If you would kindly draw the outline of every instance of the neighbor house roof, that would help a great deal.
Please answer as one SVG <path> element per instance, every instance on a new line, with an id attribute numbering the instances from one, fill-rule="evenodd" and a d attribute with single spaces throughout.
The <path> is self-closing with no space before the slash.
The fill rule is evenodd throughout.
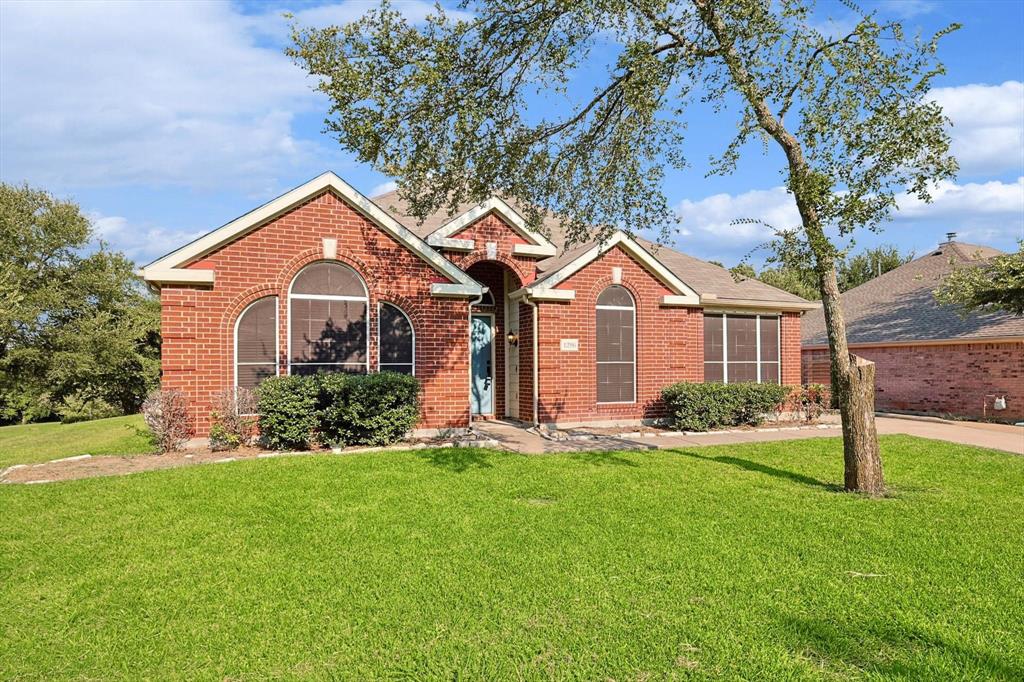
<path id="1" fill-rule="evenodd" d="M 847 328 L 848 342 L 852 344 L 873 344 L 961 339 L 965 340 L 1024 336 L 1024 319 L 1008 313 L 972 313 L 965 317 L 957 306 L 943 305 L 935 300 L 934 291 L 945 277 L 956 267 L 983 265 L 989 258 L 1004 253 L 993 248 L 956 242 L 946 242 L 922 256 L 842 294 L 842 305 Z M 817 309 L 804 316 L 802 323 L 802 341 L 804 346 L 827 345 L 823 313 Z"/>
<path id="2" fill-rule="evenodd" d="M 771 307 L 804 310 L 818 306 L 798 296 L 750 278 L 736 281 L 731 273 L 722 267 L 641 238 L 624 239 L 618 236 L 615 240 L 640 258 L 653 260 L 667 271 L 662 279 L 682 297 L 671 297 L 670 302 L 692 305 L 696 295 L 702 305 L 728 307 Z M 537 263 L 538 278 L 529 287 L 536 290 L 556 286 L 566 273 L 585 259 L 597 257 L 607 245 L 596 241 L 569 245 L 562 222 L 547 213 L 540 228 L 546 238 L 556 249 L 555 255 Z M 459 205 L 452 214 L 442 209 L 420 221 L 410 215 L 408 205 L 395 190 L 372 198 L 375 203 L 419 235 L 432 243 L 440 241 L 431 237 L 445 232 L 445 226 L 456 224 L 460 217 L 475 209 L 477 204 Z M 501 203 L 513 210 L 518 210 L 514 201 Z M 454 236 L 454 232 L 443 236 L 447 238 Z"/>

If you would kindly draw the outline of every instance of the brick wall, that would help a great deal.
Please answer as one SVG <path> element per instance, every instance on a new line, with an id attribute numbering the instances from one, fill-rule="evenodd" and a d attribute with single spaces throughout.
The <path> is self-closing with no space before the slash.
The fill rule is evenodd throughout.
<path id="1" fill-rule="evenodd" d="M 659 393 L 664 386 L 681 380 L 698 381 L 703 380 L 703 317 L 700 309 L 660 306 L 661 298 L 670 292 L 640 264 L 620 248 L 613 248 L 559 285 L 558 289 L 573 289 L 577 293 L 574 301 L 562 303 L 549 302 L 539 303 L 539 355 L 540 385 L 539 408 L 541 422 L 624 420 L 658 417 L 664 415 Z M 601 291 L 612 284 L 612 267 L 622 267 L 622 285 L 631 292 L 636 303 L 637 369 L 636 403 L 631 404 L 598 404 L 596 376 L 596 300 Z M 579 340 L 579 351 L 560 351 L 560 342 L 562 338 Z"/>
<path id="2" fill-rule="evenodd" d="M 1024 342 L 1000 342 L 854 348 L 854 353 L 876 363 L 876 409 L 951 415 L 976 418 L 985 417 L 1009 420 L 1024 420 Z M 830 384 L 828 349 L 804 349 L 803 354 L 803 381 Z M 998 412 L 993 411 L 992 395 L 1006 396 L 1008 409 Z"/>
<path id="3" fill-rule="evenodd" d="M 322 258 L 322 238 L 337 238 L 337 259 L 353 267 L 366 281 L 370 299 L 370 370 L 377 366 L 377 303 L 390 300 L 408 313 L 416 333 L 416 374 L 423 384 L 421 427 L 464 426 L 468 420 L 467 382 L 468 364 L 467 302 L 429 296 L 430 284 L 445 278 L 334 195 L 325 192 L 247 235 L 224 246 L 188 267 L 216 269 L 216 281 L 213 287 L 166 285 L 161 289 L 163 342 L 163 386 L 183 390 L 189 398 L 197 435 L 207 434 L 211 402 L 216 393 L 234 384 L 233 332 L 236 318 L 249 303 L 264 296 L 278 295 L 280 373 L 287 373 L 287 294 L 290 281 L 303 266 Z"/>

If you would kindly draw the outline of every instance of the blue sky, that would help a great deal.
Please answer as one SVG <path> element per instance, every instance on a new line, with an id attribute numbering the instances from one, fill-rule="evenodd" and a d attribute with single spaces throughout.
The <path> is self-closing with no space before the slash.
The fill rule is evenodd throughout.
<path id="1" fill-rule="evenodd" d="M 303 24 L 320 25 L 349 21 L 375 2 L 170 3 L 125 1 L 113 3 L 0 2 L 0 180 L 29 183 L 79 201 L 104 240 L 143 264 L 330 168 L 368 195 L 386 188 L 389 179 L 356 162 L 320 131 L 328 103 L 281 51 L 288 35 L 282 12 L 293 11 Z M 862 4 L 928 33 L 954 20 L 965 27 L 945 40 L 940 53 L 949 70 L 934 93 L 953 121 L 954 148 L 963 168 L 957 180 L 938 187 L 935 203 L 926 207 L 908 199 L 881 235 L 859 235 L 857 247 L 886 242 L 920 253 L 936 244 L 948 230 L 958 232 L 962 240 L 1010 249 L 1024 233 L 1024 5 L 1018 0 L 972 1 L 895 0 Z M 693 168 L 668 175 L 664 191 L 682 218 L 674 246 L 700 257 L 734 263 L 766 238 L 760 228 L 729 225 L 735 218 L 761 218 L 777 226 L 796 223 L 792 201 L 780 187 L 780 156 L 772 149 L 766 158 L 753 147 L 732 176 L 705 178 L 706 159 L 727 143 L 735 119 L 695 108 L 690 119 L 687 152 Z M 851 17 L 838 2 L 821 2 L 818 14 L 841 25 Z M 433 4 L 412 0 L 393 3 L 411 18 L 423 18 Z"/>

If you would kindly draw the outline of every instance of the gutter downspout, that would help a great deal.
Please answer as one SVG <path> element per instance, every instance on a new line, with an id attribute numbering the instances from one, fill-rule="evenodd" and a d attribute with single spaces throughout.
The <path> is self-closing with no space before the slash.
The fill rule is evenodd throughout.
<path id="1" fill-rule="evenodd" d="M 469 337 L 468 338 L 469 353 L 468 386 L 471 390 L 473 379 L 472 354 L 472 349 L 471 345 L 472 341 L 472 310 L 473 306 L 479 304 L 482 300 L 484 294 L 490 289 L 487 287 L 483 287 L 480 294 L 476 298 L 469 301 L 468 306 L 468 313 L 467 317 Z M 468 408 L 468 431 L 472 431 L 473 423 L 472 402 L 470 401 Z"/>
<path id="2" fill-rule="evenodd" d="M 532 335 L 533 339 L 532 350 L 532 393 L 533 415 L 533 423 L 535 427 L 539 428 L 540 424 L 539 417 L 539 368 L 538 364 L 539 354 L 538 350 L 539 340 L 539 331 L 538 326 L 539 316 L 538 307 L 535 301 L 530 300 L 527 294 L 520 300 L 527 305 L 532 308 Z"/>

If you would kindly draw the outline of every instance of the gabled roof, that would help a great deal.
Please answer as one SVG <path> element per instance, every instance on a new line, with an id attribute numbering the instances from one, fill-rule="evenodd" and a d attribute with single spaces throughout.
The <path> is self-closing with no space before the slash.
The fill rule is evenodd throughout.
<path id="1" fill-rule="evenodd" d="M 500 197 L 493 197 L 470 208 L 430 233 L 427 238 L 429 244 L 436 247 L 470 251 L 476 248 L 473 240 L 459 239 L 455 236 L 471 224 L 491 213 L 499 214 L 510 227 L 529 243 L 525 244 L 517 244 L 512 248 L 515 255 L 546 257 L 557 255 L 557 247 L 541 234 L 529 229 L 522 215 Z"/>
<path id="2" fill-rule="evenodd" d="M 479 295 L 483 288 L 467 274 L 448 260 L 416 234 L 332 172 L 328 171 L 296 188 L 141 268 L 140 274 L 149 283 L 213 283 L 215 274 L 212 270 L 188 269 L 183 266 L 241 237 L 325 191 L 332 192 L 452 282 L 431 284 L 433 295 L 462 297 Z"/>
<path id="3" fill-rule="evenodd" d="M 946 242 L 922 256 L 844 293 L 842 302 L 849 344 L 876 344 L 964 339 L 965 340 L 1024 336 L 1024 319 L 1008 313 L 972 313 L 965 318 L 958 307 L 939 304 L 934 297 L 934 291 L 945 277 L 956 267 L 983 265 L 990 258 L 1003 252 L 993 248 L 955 242 Z M 802 325 L 802 340 L 804 346 L 819 346 L 827 344 L 823 312 L 815 311 L 805 316 Z"/>
<path id="4" fill-rule="evenodd" d="M 820 305 L 753 279 L 747 279 L 737 282 L 728 270 L 662 245 L 657 245 L 644 239 L 637 238 L 629 240 L 654 261 L 660 263 L 683 287 L 697 295 L 702 305 L 737 308 L 741 307 L 795 310 L 810 310 Z M 541 228 L 548 236 L 548 241 L 557 249 L 557 255 L 537 262 L 538 279 L 530 285 L 535 291 L 540 290 L 538 285 L 553 273 L 600 246 L 598 240 L 569 246 L 562 222 L 550 214 L 545 214 Z M 458 205 L 452 215 L 443 209 L 421 220 L 411 217 L 408 204 L 394 191 L 373 198 L 376 203 L 426 239 L 472 210 L 473 204 Z M 549 287 L 545 290 L 557 301 L 566 297 L 553 292 L 561 291 Z M 514 201 L 505 201 L 506 205 L 518 215 L 523 215 Z"/>

